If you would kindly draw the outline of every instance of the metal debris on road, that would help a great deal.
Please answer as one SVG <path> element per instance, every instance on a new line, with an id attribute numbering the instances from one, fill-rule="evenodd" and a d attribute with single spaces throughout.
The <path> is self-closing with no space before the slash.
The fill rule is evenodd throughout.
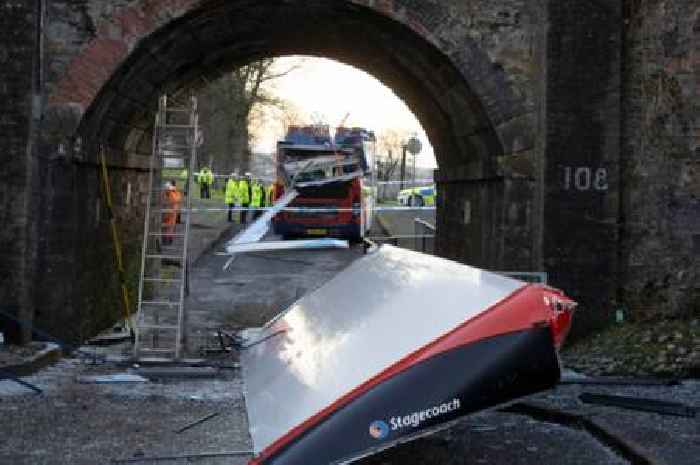
<path id="1" fill-rule="evenodd" d="M 249 226 L 238 234 L 226 244 L 227 248 L 236 245 L 248 243 L 254 243 L 260 241 L 270 228 L 270 222 L 275 215 L 293 201 L 299 194 L 296 190 L 291 190 L 276 202 L 273 207 L 268 210 Z"/>
<path id="2" fill-rule="evenodd" d="M 171 359 L 159 357 L 143 357 L 138 360 L 137 364 L 140 366 L 192 366 L 194 367 L 209 366 L 207 360 L 200 358 L 186 358 L 175 361 Z M 111 355 L 107 354 L 105 358 L 105 362 L 123 366 L 135 366 L 136 361 L 133 357 L 121 355 Z"/>
<path id="3" fill-rule="evenodd" d="M 14 382 L 35 392 L 38 394 L 43 394 L 43 391 L 39 388 L 32 384 L 24 381 L 20 378 L 13 375 L 13 374 L 3 370 L 0 370 L 0 381 L 5 380 L 9 380 Z"/>
<path id="4" fill-rule="evenodd" d="M 609 385 L 632 386 L 672 386 L 680 384 L 677 379 L 655 379 L 633 378 L 607 377 L 572 377 L 563 375 L 560 384 L 596 385 Z"/>
<path id="5" fill-rule="evenodd" d="M 482 433 L 487 432 L 494 432 L 498 430 L 499 429 L 495 426 L 485 425 L 473 425 L 469 427 L 472 432 Z"/>
<path id="6" fill-rule="evenodd" d="M 298 240 L 257 242 L 231 245 L 226 247 L 226 255 L 241 253 L 254 252 L 278 251 L 287 250 L 310 249 L 323 249 L 336 248 L 345 249 L 349 248 L 349 242 L 346 240 L 327 238 L 320 239 Z"/>
<path id="7" fill-rule="evenodd" d="M 113 464 L 121 464 L 132 463 L 149 462 L 170 461 L 194 459 L 219 458 L 227 457 L 246 456 L 253 456 L 253 451 L 230 451 L 228 452 L 204 453 L 198 453 L 164 456 L 150 456 L 134 457 L 126 459 L 114 459 L 110 462 Z"/>
<path id="8" fill-rule="evenodd" d="M 211 378 L 219 375 L 219 370 L 214 367 L 149 367 L 145 368 L 138 368 L 135 372 L 149 379 L 172 378 L 186 378 L 190 379 L 195 378 Z"/>
<path id="9" fill-rule="evenodd" d="M 678 416 L 690 418 L 694 418 L 698 409 L 681 403 L 664 401 L 653 399 L 624 396 L 612 395 L 589 393 L 585 392 L 578 397 L 583 403 L 602 405 L 662 414 L 667 415 Z"/>
<path id="10" fill-rule="evenodd" d="M 258 329 L 240 333 L 248 342 L 240 353 L 249 428 L 258 465 L 287 464 L 324 465 L 330 463 L 344 463 L 432 432 L 463 416 L 555 386 L 561 375 L 556 352 L 568 330 L 574 303 L 560 291 L 520 281 L 444 259 L 384 245 L 361 258 Z M 499 382 L 499 390 L 489 388 Z"/>
<path id="11" fill-rule="evenodd" d="M 199 419 L 194 421 L 175 431 L 176 434 L 180 434 L 194 427 L 219 415 L 219 412 L 216 412 L 209 414 Z"/>
<path id="12" fill-rule="evenodd" d="M 77 382 L 81 384 L 106 384 L 129 383 L 144 383 L 148 382 L 148 379 L 138 375 L 123 373 L 118 374 L 94 376 L 82 376 L 77 378 Z"/>
<path id="13" fill-rule="evenodd" d="M 91 346 L 108 346 L 131 341 L 132 339 L 132 334 L 129 332 L 113 332 L 115 333 L 102 334 L 90 339 L 86 342 L 86 345 Z"/>

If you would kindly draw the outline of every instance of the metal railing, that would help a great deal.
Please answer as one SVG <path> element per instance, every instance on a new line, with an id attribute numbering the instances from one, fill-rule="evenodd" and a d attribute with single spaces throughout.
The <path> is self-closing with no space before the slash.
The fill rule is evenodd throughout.
<path id="1" fill-rule="evenodd" d="M 548 282 L 548 274 L 545 272 L 524 272 L 520 271 L 516 272 L 503 272 L 499 271 L 495 273 L 530 283 L 544 284 L 545 286 Z"/>
<path id="2" fill-rule="evenodd" d="M 424 253 L 431 254 L 435 254 L 435 245 L 436 227 L 428 222 L 420 218 L 414 218 L 414 250 Z"/>

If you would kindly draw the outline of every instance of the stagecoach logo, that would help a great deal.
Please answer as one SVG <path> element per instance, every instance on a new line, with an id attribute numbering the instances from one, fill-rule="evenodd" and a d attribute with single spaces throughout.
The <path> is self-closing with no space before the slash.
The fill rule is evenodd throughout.
<path id="1" fill-rule="evenodd" d="M 383 439 L 387 437 L 389 432 L 389 426 L 383 421 L 379 420 L 372 423 L 369 428 L 369 432 L 372 437 L 376 439 Z"/>
<path id="2" fill-rule="evenodd" d="M 383 439 L 387 437 L 390 431 L 395 431 L 406 428 L 418 428 L 424 421 L 432 420 L 457 410 L 461 408 L 460 400 L 456 398 L 451 401 L 422 410 L 405 415 L 391 417 L 389 423 L 379 420 L 375 421 L 370 425 L 369 432 L 372 437 L 376 439 Z"/>

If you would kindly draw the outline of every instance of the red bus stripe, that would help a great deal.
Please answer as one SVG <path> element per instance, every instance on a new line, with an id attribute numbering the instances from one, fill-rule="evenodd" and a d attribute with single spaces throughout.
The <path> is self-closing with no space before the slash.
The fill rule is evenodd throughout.
<path id="1" fill-rule="evenodd" d="M 440 354 L 487 338 L 530 328 L 537 325 L 548 324 L 552 315 L 543 300 L 544 289 L 537 285 L 527 285 L 448 333 L 405 357 L 401 360 L 341 397 L 336 401 L 292 429 L 262 451 L 258 457 L 250 461 L 248 465 L 261 465 L 267 460 L 309 429 L 318 424 L 324 419 L 378 385 L 415 365 Z"/>

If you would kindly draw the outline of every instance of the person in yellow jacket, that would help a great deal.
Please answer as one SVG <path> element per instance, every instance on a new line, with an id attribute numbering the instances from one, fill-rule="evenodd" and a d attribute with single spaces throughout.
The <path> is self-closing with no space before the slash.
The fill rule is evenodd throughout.
<path id="1" fill-rule="evenodd" d="M 274 187 L 274 183 L 272 183 L 267 186 L 265 190 L 266 204 L 267 207 L 272 207 L 274 203 L 274 193 L 275 191 Z"/>
<path id="2" fill-rule="evenodd" d="M 234 173 L 231 173 L 231 175 L 228 179 L 226 184 L 225 195 L 225 202 L 228 207 L 228 222 L 233 222 L 233 209 L 238 202 L 238 182 Z"/>
<path id="3" fill-rule="evenodd" d="M 200 190 L 200 197 L 204 199 L 210 199 L 211 197 L 210 188 L 214 181 L 214 177 L 212 172 L 210 168 L 205 166 L 201 169 L 199 174 Z"/>
<path id="4" fill-rule="evenodd" d="M 183 190 L 186 190 L 187 186 L 188 176 L 188 168 L 187 170 L 186 168 L 181 171 L 179 175 L 181 183 L 183 187 Z"/>
<path id="5" fill-rule="evenodd" d="M 257 179 L 253 181 L 251 189 L 251 200 L 250 204 L 251 208 L 255 208 L 259 209 L 264 207 L 264 190 L 262 185 Z M 253 213 L 253 220 L 257 219 L 262 213 L 262 210 L 255 210 Z"/>
<path id="6" fill-rule="evenodd" d="M 180 172 L 179 177 L 181 182 L 182 190 L 182 194 L 186 197 L 188 194 L 188 170 L 185 168 Z M 181 216 L 180 212 L 178 212 L 177 217 L 177 224 L 181 224 Z"/>
<path id="7" fill-rule="evenodd" d="M 238 185 L 238 199 L 243 210 L 241 212 L 241 224 L 247 224 L 247 210 L 244 209 L 249 208 L 251 199 L 251 173 L 246 173 L 244 177 L 239 180 Z"/>

